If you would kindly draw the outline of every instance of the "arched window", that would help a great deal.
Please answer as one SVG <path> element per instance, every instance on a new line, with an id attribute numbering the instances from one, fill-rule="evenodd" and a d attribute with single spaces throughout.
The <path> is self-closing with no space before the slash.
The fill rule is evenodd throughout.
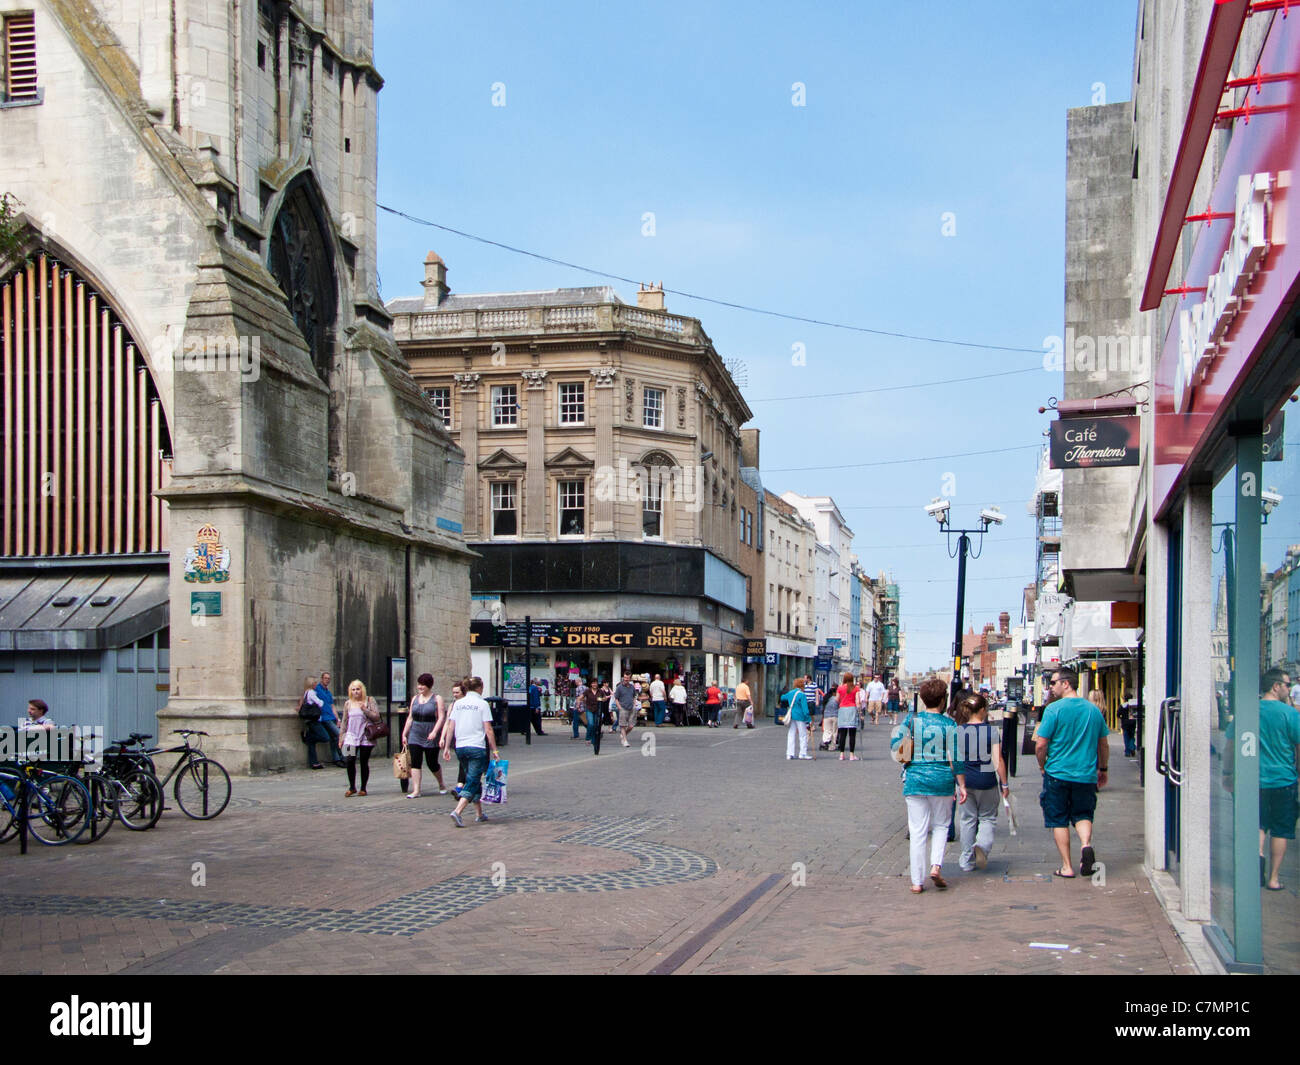
<path id="1" fill-rule="evenodd" d="M 151 493 L 165 485 L 170 472 L 170 438 L 154 381 L 134 340 L 107 299 L 73 269 L 42 252 L 5 279 L 0 288 L 0 487 L 3 497 L 0 556 L 63 556 L 159 552 L 167 549 L 164 507 Z"/>

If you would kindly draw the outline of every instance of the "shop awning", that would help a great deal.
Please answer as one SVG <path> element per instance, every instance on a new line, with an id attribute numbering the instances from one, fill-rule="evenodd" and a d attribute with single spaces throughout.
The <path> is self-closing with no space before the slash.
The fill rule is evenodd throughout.
<path id="1" fill-rule="evenodd" d="M 0 651 L 96 650 L 122 647 L 169 625 L 168 574 L 115 569 L 48 572 L 31 575 L 0 575 Z"/>

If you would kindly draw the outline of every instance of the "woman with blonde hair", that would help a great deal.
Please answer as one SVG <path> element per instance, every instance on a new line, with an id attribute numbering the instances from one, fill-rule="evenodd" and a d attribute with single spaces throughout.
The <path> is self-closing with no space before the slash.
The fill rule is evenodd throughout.
<path id="1" fill-rule="evenodd" d="M 375 742 L 368 735 L 366 725 L 379 722 L 381 716 L 374 699 L 368 696 L 364 684 L 357 678 L 348 685 L 348 698 L 343 709 L 343 730 L 340 736 L 339 747 L 345 757 L 349 786 L 344 797 L 356 795 L 366 796 L 369 774 L 369 763 Z M 356 769 L 359 758 L 361 765 L 360 791 L 356 790 Z"/>

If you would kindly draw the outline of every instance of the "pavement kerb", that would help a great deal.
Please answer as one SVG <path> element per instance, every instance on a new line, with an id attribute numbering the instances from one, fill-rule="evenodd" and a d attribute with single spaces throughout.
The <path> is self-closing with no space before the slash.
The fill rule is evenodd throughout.
<path id="1" fill-rule="evenodd" d="M 1181 889 L 1168 871 L 1151 869 L 1146 866 L 1145 870 L 1154 896 L 1185 953 L 1200 975 L 1227 975 L 1227 971 L 1206 941 L 1204 934 L 1204 923 L 1191 921 L 1185 918 L 1181 911 Z"/>

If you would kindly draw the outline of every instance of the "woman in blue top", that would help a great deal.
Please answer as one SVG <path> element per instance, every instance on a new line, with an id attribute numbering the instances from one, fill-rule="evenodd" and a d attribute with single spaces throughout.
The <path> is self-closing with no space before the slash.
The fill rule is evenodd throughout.
<path id="1" fill-rule="evenodd" d="M 778 724 L 789 723 L 787 746 L 787 759 L 796 759 L 796 735 L 798 739 L 799 759 L 810 760 L 811 756 L 808 752 L 808 732 L 811 718 L 808 702 L 803 690 L 804 676 L 794 679 L 792 690 L 781 698 L 781 702 L 789 704 L 787 714 L 777 720 Z"/>
<path id="2" fill-rule="evenodd" d="M 964 764 L 956 758 L 956 723 L 942 712 L 947 697 L 947 686 L 936 678 L 923 683 L 919 690 L 922 712 L 908 717 L 894 732 L 890 748 L 895 749 L 910 735 L 913 741 L 912 760 L 905 764 L 903 793 L 908 813 L 912 893 L 923 893 L 928 841 L 930 878 L 939 890 L 946 889 L 947 885 L 941 874 L 944 852 L 951 820 L 954 791 L 959 804 L 966 801 Z"/>

